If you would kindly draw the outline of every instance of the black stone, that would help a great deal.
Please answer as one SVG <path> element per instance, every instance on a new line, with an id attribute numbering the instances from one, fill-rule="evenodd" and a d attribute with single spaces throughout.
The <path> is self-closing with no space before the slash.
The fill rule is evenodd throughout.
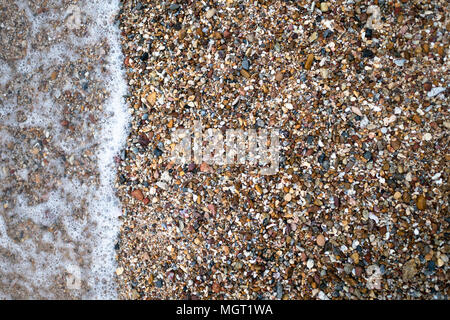
<path id="1" fill-rule="evenodd" d="M 182 24 L 180 23 L 176 23 L 173 25 L 173 29 L 177 30 L 177 31 L 181 30 L 182 26 Z"/>
<path id="2" fill-rule="evenodd" d="M 432 272 L 435 271 L 436 267 L 435 262 L 431 260 L 430 260 L 427 265 L 427 269 Z"/>
<path id="3" fill-rule="evenodd" d="M 366 151 L 363 156 L 364 156 L 364 158 L 368 161 L 372 160 L 372 153 L 370 151 Z"/>
<path id="4" fill-rule="evenodd" d="M 140 59 L 143 61 L 147 61 L 149 57 L 149 56 L 148 52 L 144 52 L 141 56 Z"/>
<path id="5" fill-rule="evenodd" d="M 325 154 L 323 153 L 318 157 L 318 161 L 321 165 L 325 159 Z"/>
<path id="6" fill-rule="evenodd" d="M 369 59 L 374 57 L 374 53 L 369 49 L 364 49 L 362 53 L 362 57 L 365 58 L 369 58 Z"/>
<path id="7" fill-rule="evenodd" d="M 153 152 L 153 154 L 157 157 L 161 156 L 163 153 L 159 148 L 155 148 Z"/>

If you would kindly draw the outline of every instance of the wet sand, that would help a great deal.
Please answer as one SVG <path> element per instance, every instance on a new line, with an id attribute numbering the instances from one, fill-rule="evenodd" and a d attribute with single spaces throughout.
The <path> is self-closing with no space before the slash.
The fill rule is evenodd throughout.
<path id="1" fill-rule="evenodd" d="M 117 41 L 117 29 L 114 25 L 115 6 L 101 1 L 0 1 L 0 62 L 1 66 L 0 85 L 0 271 L 0 299 L 73 299 L 116 298 L 116 286 L 113 275 L 115 269 L 114 244 L 117 237 L 120 206 L 114 195 L 113 185 L 115 176 L 113 157 L 123 141 L 127 119 L 122 98 L 126 89 L 121 72 L 120 48 Z"/>

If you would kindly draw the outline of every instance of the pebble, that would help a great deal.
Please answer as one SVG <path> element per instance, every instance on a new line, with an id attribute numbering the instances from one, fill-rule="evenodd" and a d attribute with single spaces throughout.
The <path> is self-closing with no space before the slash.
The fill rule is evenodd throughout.
<path id="1" fill-rule="evenodd" d="M 434 97 L 447 90 L 445 89 L 447 88 L 441 87 L 435 87 L 431 89 L 427 94 L 428 97 Z"/>
<path id="2" fill-rule="evenodd" d="M 373 58 L 374 56 L 374 52 L 373 54 L 372 50 L 368 49 L 364 49 L 362 52 L 362 57 L 365 58 Z"/>
<path id="3" fill-rule="evenodd" d="M 156 92 L 153 92 L 149 94 L 146 98 L 146 100 L 150 106 L 154 106 L 156 102 L 157 95 Z"/>
<path id="4" fill-rule="evenodd" d="M 206 18 L 210 19 L 211 18 L 215 15 L 216 11 L 213 7 L 212 9 L 209 9 L 206 14 Z"/>
<path id="5" fill-rule="evenodd" d="M 321 2 L 320 5 L 320 10 L 323 12 L 327 12 L 329 10 L 329 6 L 327 2 Z"/>
<path id="6" fill-rule="evenodd" d="M 250 67 L 250 63 L 249 63 L 248 59 L 245 58 L 242 63 L 242 68 L 248 71 Z"/>
<path id="7" fill-rule="evenodd" d="M 425 196 L 421 195 L 420 194 L 417 198 L 416 203 L 418 209 L 421 210 L 425 210 L 426 208 L 426 200 Z"/>
<path id="8" fill-rule="evenodd" d="M 310 70 L 312 66 L 314 60 L 314 56 L 313 54 L 309 54 L 307 57 L 305 64 L 305 68 L 306 70 Z"/>
<path id="9" fill-rule="evenodd" d="M 141 190 L 137 189 L 131 192 L 131 195 L 136 199 L 140 201 L 142 201 L 144 198 L 144 196 Z"/>
<path id="10" fill-rule="evenodd" d="M 356 252 L 354 252 L 351 256 L 351 257 L 354 262 L 354 264 L 359 264 L 359 254 Z"/>
<path id="11" fill-rule="evenodd" d="M 430 141 L 432 139 L 432 135 L 429 133 L 425 133 L 423 137 L 424 140 L 426 141 Z"/>
<path id="12" fill-rule="evenodd" d="M 406 59 L 395 59 L 394 62 L 397 66 L 402 67 L 403 67 L 406 61 Z"/>
<path id="13" fill-rule="evenodd" d="M 324 246 L 325 244 L 325 237 L 322 235 L 318 235 L 316 241 L 316 243 L 320 246 Z"/>
<path id="14" fill-rule="evenodd" d="M 396 193 L 395 191 L 394 198 L 394 199 L 398 200 L 402 198 L 402 194 L 401 193 L 397 191 Z"/>
<path id="15" fill-rule="evenodd" d="M 371 161 L 372 159 L 372 153 L 370 151 L 366 151 L 363 155 L 364 157 L 367 161 Z"/>
<path id="16" fill-rule="evenodd" d="M 248 71 L 244 69 L 241 69 L 240 72 L 245 78 L 249 79 L 251 77 Z M 276 81 L 280 81 L 282 80 L 278 80 Z"/>
<path id="17" fill-rule="evenodd" d="M 282 71 L 278 71 L 275 76 L 275 80 L 278 82 L 282 81 L 284 76 Z"/>
<path id="18" fill-rule="evenodd" d="M 408 281 L 412 279 L 417 273 L 416 264 L 414 260 L 415 259 L 411 259 L 403 265 L 402 274 L 403 281 Z"/>
<path id="19" fill-rule="evenodd" d="M 223 35 L 225 39 L 229 39 L 231 36 L 232 35 L 230 31 L 229 30 L 225 30 L 223 34 Z"/>
<path id="20" fill-rule="evenodd" d="M 290 202 L 292 199 L 292 195 L 289 193 L 285 195 L 284 198 L 285 201 Z"/>
<path id="21" fill-rule="evenodd" d="M 363 115 L 358 107 L 352 106 L 352 112 L 353 112 L 359 116 L 362 117 Z"/>

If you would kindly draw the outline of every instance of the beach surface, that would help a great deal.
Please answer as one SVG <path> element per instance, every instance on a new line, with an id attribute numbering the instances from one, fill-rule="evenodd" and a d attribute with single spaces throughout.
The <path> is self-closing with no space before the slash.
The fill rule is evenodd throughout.
<path id="1" fill-rule="evenodd" d="M 447 1 L 253 1 L 223 0 L 219 1 L 125 1 L 119 18 L 129 90 L 128 104 L 132 115 L 131 132 L 119 165 L 119 196 L 124 208 L 118 252 L 120 297 L 132 299 L 448 299 L 448 130 L 449 126 L 448 99 L 448 45 L 450 25 Z M 214 138 L 231 130 L 279 132 L 279 166 L 275 174 L 262 174 L 260 166 L 236 160 L 233 164 L 202 160 L 193 156 L 184 164 L 171 160 L 170 155 L 177 146 L 173 133 L 188 129 L 195 140 L 194 121 L 200 121 L 204 136 L 202 146 L 206 149 Z"/>
<path id="2" fill-rule="evenodd" d="M 209 1 L 87 0 L 0 0 L 0 299 L 449 299 L 449 230 L 449 55 L 450 9 L 447 1 L 340 0 L 336 1 L 228 0 Z"/>

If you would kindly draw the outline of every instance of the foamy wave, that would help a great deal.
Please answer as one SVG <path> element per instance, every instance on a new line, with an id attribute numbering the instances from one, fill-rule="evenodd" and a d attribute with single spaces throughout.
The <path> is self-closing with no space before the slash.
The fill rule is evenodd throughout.
<path id="1" fill-rule="evenodd" d="M 119 230 L 120 205 L 114 190 L 115 172 L 114 157 L 126 141 L 129 117 L 123 96 L 127 91 L 124 71 L 121 66 L 123 59 L 121 52 L 118 27 L 114 20 L 119 8 L 119 0 L 49 1 L 45 8 L 38 7 L 28 1 L 19 0 L 2 6 L 25 15 L 29 25 L 26 37 L 28 44 L 25 57 L 0 61 L 0 176 L 2 183 L 0 190 L 0 298 L 12 299 L 17 298 L 117 298 L 114 276 L 115 264 L 114 244 Z"/>

